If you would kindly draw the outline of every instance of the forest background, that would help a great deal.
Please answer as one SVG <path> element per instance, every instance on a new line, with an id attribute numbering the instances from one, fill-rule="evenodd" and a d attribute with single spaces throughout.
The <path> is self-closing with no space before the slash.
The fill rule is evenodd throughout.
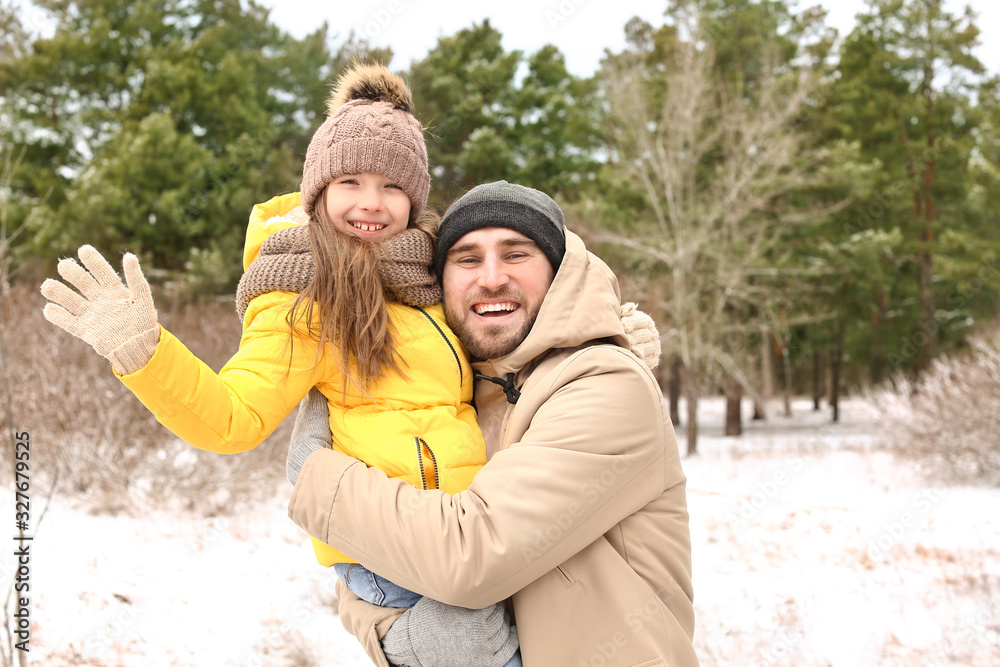
<path id="1" fill-rule="evenodd" d="M 1000 610 L 1000 579 L 983 564 L 995 563 L 1000 530 L 979 534 L 1000 498 L 1000 321 L 1000 77 L 975 57 L 984 36 L 974 11 L 952 11 L 944 0 L 869 0 L 848 32 L 832 29 L 821 7 L 798 8 L 786 0 L 669 0 L 660 22 L 636 18 L 619 27 L 624 46 L 607 51 L 593 75 L 574 74 L 555 45 L 528 52 L 506 48 L 504 35 L 486 19 L 439 37 L 431 50 L 398 70 L 411 84 L 432 164 L 431 205 L 440 210 L 474 184 L 501 178 L 546 190 L 562 204 L 568 223 L 618 273 L 625 296 L 657 319 L 664 351 L 658 373 L 681 440 L 691 481 L 693 533 L 700 548 L 733 547 L 733 569 L 744 582 L 748 547 L 725 532 L 744 523 L 726 503 L 714 515 L 704 505 L 741 485 L 774 474 L 748 465 L 761 445 L 761 418 L 771 433 L 806 420 L 860 466 L 881 460 L 872 447 L 915 458 L 924 485 L 967 500 L 960 513 L 985 541 L 969 553 L 950 535 L 933 562 L 961 564 L 990 619 Z M 104 514 L 143 517 L 148 509 L 176 506 L 217 521 L 288 493 L 282 478 L 287 425 L 256 451 L 233 458 L 204 454 L 178 442 L 126 391 L 91 349 L 43 321 L 38 285 L 55 273 L 55 262 L 90 242 L 109 256 L 135 251 L 152 283 L 161 321 L 216 370 L 236 350 L 240 327 L 232 306 L 248 212 L 254 204 L 298 188 L 303 152 L 323 116 L 330 84 L 352 59 L 392 62 L 392 50 L 324 25 L 294 37 L 260 4 L 227 0 L 40 0 L 31 10 L 0 0 L 0 423 L 11 444 L 31 431 L 31 482 L 40 509 L 54 496 Z M 897 485 L 908 467 L 889 463 L 827 481 L 831 459 L 817 458 L 815 478 L 799 475 L 799 484 L 841 497 Z M 957 612 L 955 626 L 966 630 L 947 651 L 961 665 L 974 653 L 991 665 L 1000 644 Z M 766 508 L 794 507 L 804 525 L 749 532 L 768 548 L 779 534 L 797 549 L 814 538 L 805 500 Z M 881 429 L 874 445 L 840 420 L 843 395 L 868 408 Z M 703 634 L 702 655 L 738 656 L 730 625 Z M 8 594 L 0 662 L 13 664 L 12 621 L 21 604 Z M 849 567 L 881 576 L 885 573 L 863 553 Z M 879 493 L 871 491 L 857 515 L 870 516 Z M 716 597 L 720 613 L 734 604 L 726 592 Z M 761 456 L 799 456 L 802 445 Z M 973 633 L 989 646 L 987 654 L 965 639 Z M 16 461 L 0 474 L 16 485 Z M 820 512 L 842 511 L 824 499 Z M 0 578 L 14 571 L 0 561 Z M 764 571 L 785 571 L 771 560 Z"/>
<path id="2" fill-rule="evenodd" d="M 500 178 L 531 185 L 558 198 L 569 222 L 619 274 L 627 294 L 658 320 L 664 343 L 663 383 L 676 413 L 681 391 L 693 415 L 698 397 L 722 391 L 732 400 L 728 429 L 738 434 L 740 397 L 749 396 L 761 414 L 774 394 L 827 397 L 836 420 L 839 391 L 903 378 L 912 385 L 939 355 L 967 351 L 969 337 L 997 313 L 1000 273 L 1000 81 L 972 53 L 981 38 L 974 12 L 951 13 L 941 0 L 871 1 L 846 36 L 827 26 L 821 6 L 796 11 L 785 0 L 670 0 L 659 26 L 635 17 L 624 26 L 626 48 L 606 55 L 592 77 L 573 76 L 554 45 L 529 53 L 505 50 L 501 33 L 485 20 L 446 36 L 405 70 L 427 138 L 433 174 L 431 204 L 441 210 L 469 186 Z M 1 186 L 4 282 L 35 284 L 84 242 L 110 253 L 132 250 L 174 303 L 233 294 L 245 222 L 253 204 L 297 188 L 305 145 L 322 119 L 329 84 L 352 58 L 390 62 L 391 50 L 371 47 L 363 34 L 332 35 L 326 23 L 300 39 L 277 27 L 264 6 L 227 0 L 147 2 L 49 0 L 37 3 L 52 27 L 43 38 L 15 4 L 0 4 L 0 139 L 4 168 Z M 696 451 L 697 430 L 688 431 L 689 451 Z"/>

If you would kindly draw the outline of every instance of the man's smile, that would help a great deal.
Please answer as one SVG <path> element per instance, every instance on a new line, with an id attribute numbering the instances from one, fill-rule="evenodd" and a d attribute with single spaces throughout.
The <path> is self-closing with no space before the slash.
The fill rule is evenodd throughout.
<path id="1" fill-rule="evenodd" d="M 477 303 L 472 306 L 473 312 L 480 316 L 493 318 L 503 316 L 512 313 L 520 308 L 520 304 L 510 301 L 501 301 L 503 302 L 485 303 Z"/>

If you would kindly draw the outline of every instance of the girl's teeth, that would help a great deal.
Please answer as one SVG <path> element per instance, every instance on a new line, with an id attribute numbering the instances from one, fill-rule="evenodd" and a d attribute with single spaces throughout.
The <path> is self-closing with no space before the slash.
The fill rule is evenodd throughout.
<path id="1" fill-rule="evenodd" d="M 377 231 L 383 228 L 385 225 L 370 225 L 362 223 L 354 223 L 354 226 L 363 231 Z"/>

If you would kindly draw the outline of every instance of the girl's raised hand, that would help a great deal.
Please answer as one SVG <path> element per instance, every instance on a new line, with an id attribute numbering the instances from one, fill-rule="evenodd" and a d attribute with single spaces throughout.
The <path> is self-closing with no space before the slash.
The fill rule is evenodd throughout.
<path id="1" fill-rule="evenodd" d="M 127 252 L 123 258 L 124 285 L 111 266 L 96 249 L 89 245 L 84 245 L 77 251 L 83 266 L 73 259 L 62 259 L 56 268 L 64 280 L 79 291 L 74 291 L 63 283 L 52 279 L 45 280 L 41 287 L 41 294 L 50 301 L 43 310 L 46 319 L 86 342 L 112 363 L 119 374 L 126 375 L 140 370 L 151 359 L 159 341 L 159 326 L 148 283 L 143 275 L 135 255 Z"/>

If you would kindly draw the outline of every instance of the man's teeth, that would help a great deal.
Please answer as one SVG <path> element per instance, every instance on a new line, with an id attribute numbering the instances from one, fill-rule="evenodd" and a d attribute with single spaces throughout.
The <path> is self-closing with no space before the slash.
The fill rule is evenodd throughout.
<path id="1" fill-rule="evenodd" d="M 371 224 L 355 222 L 350 223 L 355 227 L 362 231 L 376 231 L 380 230 L 387 225 L 381 224 Z"/>
<path id="2" fill-rule="evenodd" d="M 509 312 L 514 310 L 517 308 L 517 304 L 511 303 L 497 303 L 493 304 L 479 304 L 474 307 L 476 314 L 482 314 L 490 312 L 501 312 L 505 311 Z"/>

